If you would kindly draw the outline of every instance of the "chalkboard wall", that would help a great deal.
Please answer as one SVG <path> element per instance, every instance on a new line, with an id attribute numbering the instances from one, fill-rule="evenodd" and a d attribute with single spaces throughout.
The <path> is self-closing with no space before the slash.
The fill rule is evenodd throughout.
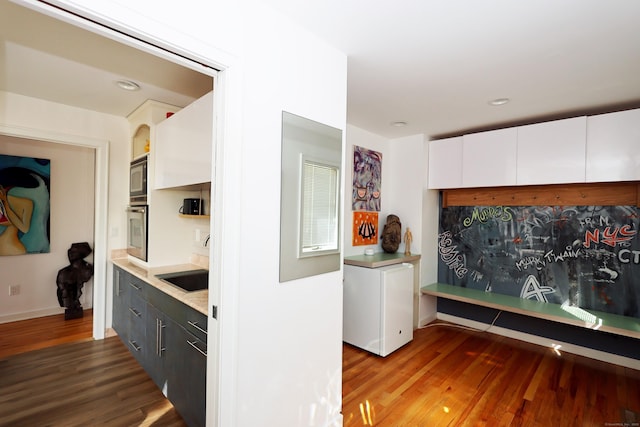
<path id="1" fill-rule="evenodd" d="M 440 210 L 438 246 L 439 253 L 438 282 L 558 304 L 564 304 L 626 316 L 640 318 L 640 246 L 637 235 L 640 218 L 636 206 L 449 206 Z"/>

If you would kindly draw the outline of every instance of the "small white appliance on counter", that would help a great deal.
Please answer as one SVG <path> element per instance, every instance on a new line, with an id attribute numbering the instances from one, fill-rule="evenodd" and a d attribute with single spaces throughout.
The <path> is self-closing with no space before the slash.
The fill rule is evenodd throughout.
<path id="1" fill-rule="evenodd" d="M 343 304 L 343 341 L 383 357 L 413 340 L 413 264 L 404 263 L 384 267 L 371 268 L 349 265 L 344 265 Z"/>

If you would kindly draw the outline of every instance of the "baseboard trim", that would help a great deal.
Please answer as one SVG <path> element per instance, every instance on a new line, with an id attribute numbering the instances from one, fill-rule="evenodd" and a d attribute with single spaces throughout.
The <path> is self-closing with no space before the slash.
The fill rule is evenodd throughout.
<path id="1" fill-rule="evenodd" d="M 437 319 L 437 313 L 433 313 L 419 320 L 419 327 L 422 327 L 433 321 Z"/>
<path id="2" fill-rule="evenodd" d="M 18 321 L 31 319 L 41 317 L 60 314 L 64 314 L 65 309 L 60 307 L 55 307 L 51 308 L 32 311 L 0 316 L 0 324 Z"/>
<path id="3" fill-rule="evenodd" d="M 436 318 L 440 320 L 492 333 L 545 347 L 552 348 L 559 345 L 558 350 L 582 356 L 601 361 L 618 365 L 636 370 L 640 370 L 640 360 L 638 360 L 568 343 L 556 341 L 552 341 L 546 338 L 509 329 L 497 326 L 491 326 L 486 323 L 475 321 L 460 317 L 438 312 Z"/>
<path id="4" fill-rule="evenodd" d="M 112 328 L 107 328 L 105 332 L 105 338 L 113 337 L 114 336 L 118 336 L 117 332 Z"/>

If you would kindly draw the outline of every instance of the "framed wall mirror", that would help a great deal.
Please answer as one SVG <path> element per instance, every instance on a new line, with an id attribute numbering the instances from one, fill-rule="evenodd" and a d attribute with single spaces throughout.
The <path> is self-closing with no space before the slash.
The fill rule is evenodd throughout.
<path id="1" fill-rule="evenodd" d="M 342 195 L 342 130 L 334 128 L 284 111 L 282 117 L 281 186 L 280 245 L 280 282 L 283 282 L 333 271 L 340 270 L 342 230 L 340 218 L 340 203 Z"/>

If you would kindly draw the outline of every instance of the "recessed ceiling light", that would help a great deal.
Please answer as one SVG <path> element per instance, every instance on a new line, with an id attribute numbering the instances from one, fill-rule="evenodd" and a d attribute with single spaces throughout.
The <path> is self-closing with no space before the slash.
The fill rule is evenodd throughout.
<path id="1" fill-rule="evenodd" d="M 488 105 L 496 106 L 500 106 L 508 103 L 511 100 L 508 98 L 498 98 L 487 102 L 490 104 Z"/>
<path id="2" fill-rule="evenodd" d="M 120 88 L 124 90 L 131 91 L 135 91 L 140 90 L 140 85 L 135 82 L 127 80 L 118 80 L 117 82 L 116 80 L 116 85 Z"/>
<path id="3" fill-rule="evenodd" d="M 403 127 L 407 125 L 407 122 L 401 121 L 396 121 L 391 123 L 391 125 L 395 127 Z"/>

